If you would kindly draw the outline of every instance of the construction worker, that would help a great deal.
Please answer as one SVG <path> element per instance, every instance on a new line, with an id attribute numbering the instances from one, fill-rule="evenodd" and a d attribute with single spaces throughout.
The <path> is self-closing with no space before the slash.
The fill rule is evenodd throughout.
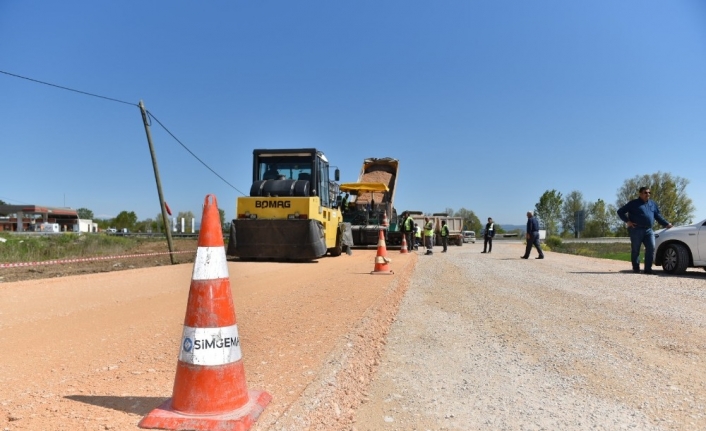
<path id="1" fill-rule="evenodd" d="M 414 235 L 415 231 L 414 227 L 415 225 L 410 213 L 406 212 L 403 215 L 403 233 L 406 239 L 408 251 L 412 251 L 414 247 Z"/>
<path id="2" fill-rule="evenodd" d="M 433 222 L 427 217 L 425 217 L 424 236 L 425 246 L 427 250 L 426 251 L 425 255 L 433 255 L 433 235 L 434 237 Z"/>
<path id="3" fill-rule="evenodd" d="M 449 231 L 447 224 L 445 220 L 444 220 L 440 223 L 442 223 L 441 232 L 440 232 L 443 249 L 442 252 L 443 253 L 447 252 L 448 241 Z"/>
<path id="4" fill-rule="evenodd" d="M 416 222 L 415 224 L 414 222 L 414 233 L 415 237 L 414 250 L 418 250 L 418 248 L 421 244 L 421 230 Z"/>
<path id="5" fill-rule="evenodd" d="M 344 212 L 348 210 L 349 193 L 345 193 L 341 200 L 341 204 L 340 206 L 342 210 Z"/>

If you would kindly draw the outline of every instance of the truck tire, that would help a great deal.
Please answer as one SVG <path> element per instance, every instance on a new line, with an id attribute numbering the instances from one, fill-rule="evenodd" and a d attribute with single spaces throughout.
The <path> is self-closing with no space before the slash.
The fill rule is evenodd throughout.
<path id="1" fill-rule="evenodd" d="M 337 234 L 336 243 L 335 247 L 328 249 L 329 253 L 331 257 L 337 257 L 341 255 L 343 250 L 342 237 L 341 231 L 339 227 Z"/>
<path id="2" fill-rule="evenodd" d="M 675 243 L 667 245 L 667 246 L 664 252 L 662 263 L 662 268 L 666 273 L 678 275 L 679 274 L 683 274 L 686 270 L 689 264 L 689 255 L 687 249 L 682 244 Z"/>

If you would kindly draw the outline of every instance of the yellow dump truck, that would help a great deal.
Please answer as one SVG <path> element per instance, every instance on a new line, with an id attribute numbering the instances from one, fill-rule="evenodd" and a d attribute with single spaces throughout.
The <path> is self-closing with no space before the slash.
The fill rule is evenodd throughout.
<path id="1" fill-rule="evenodd" d="M 383 229 L 388 245 L 401 245 L 401 234 L 398 227 L 397 213 L 393 205 L 399 167 L 399 160 L 388 157 L 384 158 L 368 158 L 364 160 L 357 183 L 345 183 L 341 185 L 343 191 L 349 192 L 352 196 L 350 204 L 344 210 L 344 221 L 351 224 L 351 234 L 354 245 L 359 246 L 377 245 L 379 238 L 379 231 Z M 384 226 L 383 219 L 386 214 L 388 226 Z"/>

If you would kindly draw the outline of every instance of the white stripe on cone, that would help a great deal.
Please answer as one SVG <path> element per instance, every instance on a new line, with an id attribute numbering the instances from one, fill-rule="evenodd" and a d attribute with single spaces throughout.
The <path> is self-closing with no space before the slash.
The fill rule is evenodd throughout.
<path id="1" fill-rule="evenodd" d="M 224 247 L 221 246 L 217 247 L 198 247 L 197 254 L 195 259 L 192 280 L 207 280 L 225 278 L 229 278 L 226 256 Z"/>

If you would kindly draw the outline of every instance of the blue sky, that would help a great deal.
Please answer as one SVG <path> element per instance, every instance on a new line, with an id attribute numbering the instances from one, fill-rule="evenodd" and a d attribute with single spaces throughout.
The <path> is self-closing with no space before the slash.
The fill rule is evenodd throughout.
<path id="1" fill-rule="evenodd" d="M 317 147 L 342 171 L 342 182 L 355 182 L 365 157 L 393 157 L 401 160 L 395 205 L 398 211 L 409 209 L 433 212 L 464 207 L 501 224 L 523 224 L 544 190 L 581 191 L 587 201 L 615 202 L 617 189 L 630 177 L 662 171 L 690 180 L 687 192 L 696 205 L 695 221 L 706 218 L 706 3 L 700 0 L 542 1 L 191 1 L 49 2 L 0 0 L 0 70 L 130 103 L 126 104 L 92 97 L 0 74 L 0 198 L 8 203 L 90 208 L 97 217 L 112 217 L 127 209 L 143 219 L 159 214 L 158 197 L 145 133 L 137 103 L 141 100 L 162 124 L 227 183 L 207 169 L 155 122 L 151 126 L 165 198 L 173 211 L 192 211 L 199 219 L 205 194 L 214 193 L 229 220 L 234 215 L 236 198 L 250 189 L 252 149 Z"/>

